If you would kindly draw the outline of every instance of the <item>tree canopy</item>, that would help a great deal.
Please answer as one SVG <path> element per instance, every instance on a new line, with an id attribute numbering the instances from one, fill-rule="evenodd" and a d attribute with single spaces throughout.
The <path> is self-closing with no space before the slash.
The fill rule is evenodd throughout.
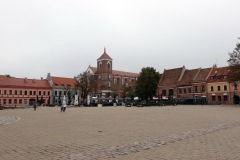
<path id="1" fill-rule="evenodd" d="M 140 71 L 140 76 L 139 76 L 137 81 L 136 82 L 136 95 L 141 98 L 147 100 L 148 100 L 148 98 L 152 99 L 153 96 L 156 95 L 157 88 L 160 76 L 159 72 L 158 72 L 152 67 L 148 67 L 146 68 L 142 68 L 141 73 Z"/>
<path id="2" fill-rule="evenodd" d="M 237 43 L 236 46 L 233 51 L 229 53 L 230 58 L 229 58 L 228 62 L 230 66 L 229 79 L 230 82 L 235 82 L 240 80 L 240 43 Z M 238 38 L 239 39 L 240 41 L 240 38 Z"/>

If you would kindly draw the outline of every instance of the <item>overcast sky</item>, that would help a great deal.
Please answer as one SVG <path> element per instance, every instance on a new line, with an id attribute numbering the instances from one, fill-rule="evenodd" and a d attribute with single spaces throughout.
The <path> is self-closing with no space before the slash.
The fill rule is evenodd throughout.
<path id="1" fill-rule="evenodd" d="M 96 66 L 96 59 L 100 57 L 103 52 L 105 46 L 108 54 L 113 58 L 113 69 L 118 70 L 140 73 L 141 68 L 150 66 L 156 68 L 158 72 L 163 72 L 164 68 L 168 69 L 180 67 L 184 65 L 189 69 L 211 67 L 215 62 L 219 66 L 227 66 L 228 53 L 234 49 L 240 35 L 240 0 L 0 0 L 0 75 L 10 74 L 12 76 L 22 78 L 26 77 L 31 78 L 35 78 L 46 77 L 49 72 L 54 76 L 67 77 L 72 77 L 86 70 L 89 65 Z"/>

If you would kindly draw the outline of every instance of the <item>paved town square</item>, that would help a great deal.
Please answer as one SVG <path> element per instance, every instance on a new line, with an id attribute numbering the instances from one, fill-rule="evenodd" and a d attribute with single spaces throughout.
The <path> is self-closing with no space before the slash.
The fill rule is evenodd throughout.
<path id="1" fill-rule="evenodd" d="M 149 107 L 89 107 L 67 108 L 66 112 L 60 112 L 60 107 L 39 107 L 35 112 L 33 108 L 21 109 L 8 109 L 0 111 L 0 159 L 3 160 L 34 160 L 38 160 L 42 159 L 47 160 L 55 159 L 72 160 L 103 160 L 107 159 L 126 160 L 153 160 L 157 159 L 170 160 L 196 160 L 200 159 L 209 160 L 240 160 L 240 107 L 223 105 L 213 106 L 189 106 L 179 106 Z"/>

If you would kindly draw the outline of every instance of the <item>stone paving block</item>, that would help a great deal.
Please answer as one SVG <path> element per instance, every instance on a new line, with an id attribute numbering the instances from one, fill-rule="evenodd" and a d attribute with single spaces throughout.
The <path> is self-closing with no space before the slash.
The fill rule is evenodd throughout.
<path id="1" fill-rule="evenodd" d="M 23 159 L 27 160 L 38 159 L 50 160 L 55 159 L 83 160 L 116 159 L 131 160 L 142 159 L 146 160 L 159 159 L 169 159 L 174 160 L 181 159 L 188 160 L 193 159 L 215 160 L 234 159 L 239 160 L 240 154 L 240 108 L 231 106 L 179 106 L 171 107 L 167 106 L 165 107 L 145 107 L 141 108 L 133 107 L 92 107 L 68 108 L 65 113 L 61 113 L 57 107 L 39 107 L 36 113 L 31 109 L 24 109 L 4 110 L 0 112 L 0 159 L 7 160 Z M 7 121 L 12 123 L 6 123 Z"/>

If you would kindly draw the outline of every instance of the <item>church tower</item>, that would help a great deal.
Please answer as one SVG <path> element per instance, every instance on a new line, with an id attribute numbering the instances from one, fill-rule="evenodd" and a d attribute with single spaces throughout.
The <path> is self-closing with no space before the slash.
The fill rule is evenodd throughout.
<path id="1" fill-rule="evenodd" d="M 97 59 L 97 67 L 98 79 L 102 84 L 102 89 L 107 90 L 111 90 L 113 76 L 112 78 L 112 59 L 106 52 L 105 46 L 104 48 L 104 52 L 101 56 L 101 57 Z"/>

